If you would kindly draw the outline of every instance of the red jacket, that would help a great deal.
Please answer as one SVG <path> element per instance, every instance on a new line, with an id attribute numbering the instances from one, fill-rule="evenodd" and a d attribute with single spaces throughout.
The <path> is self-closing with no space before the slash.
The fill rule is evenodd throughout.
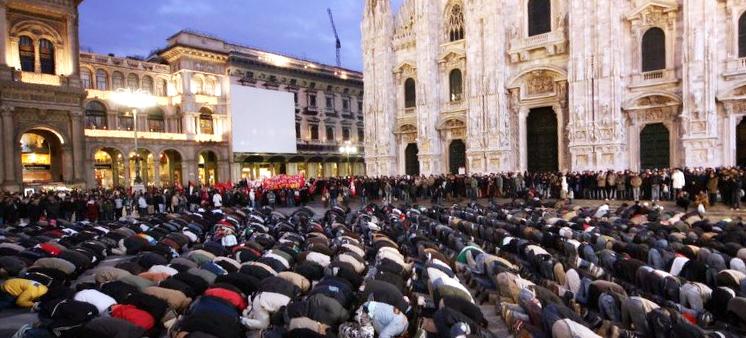
<path id="1" fill-rule="evenodd" d="M 247 304 L 244 297 L 240 294 L 234 291 L 223 288 L 215 287 L 217 288 L 211 288 L 205 291 L 205 296 L 211 296 L 220 298 L 228 302 L 237 308 L 237 309 L 242 310 L 246 308 Z"/>
<path id="2" fill-rule="evenodd" d="M 147 331 L 153 328 L 155 324 L 155 320 L 151 314 L 132 305 L 123 305 L 120 304 L 112 306 L 111 315 L 113 317 L 123 319 L 128 321 L 135 325 L 144 329 Z"/>
<path id="3" fill-rule="evenodd" d="M 43 244 L 39 244 L 40 249 L 51 256 L 58 256 L 61 252 L 62 250 L 55 246 L 48 243 L 41 243 Z"/>

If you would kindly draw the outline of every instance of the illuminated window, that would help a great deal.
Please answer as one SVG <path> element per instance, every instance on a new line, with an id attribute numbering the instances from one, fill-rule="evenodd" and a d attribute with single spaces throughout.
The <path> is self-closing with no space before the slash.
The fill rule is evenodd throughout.
<path id="1" fill-rule="evenodd" d="M 51 41 L 45 39 L 41 39 L 39 45 L 39 53 L 41 69 L 41 72 L 47 74 L 55 74 L 55 48 Z"/>
<path id="2" fill-rule="evenodd" d="M 108 83 L 107 74 L 104 70 L 100 69 L 96 71 L 96 89 L 101 90 L 108 90 Z"/>
<path id="3" fill-rule="evenodd" d="M 130 114 L 125 113 L 121 113 L 118 117 L 118 129 L 121 130 L 132 131 L 134 128 L 134 119 L 132 115 Z"/>
<path id="4" fill-rule="evenodd" d="M 107 112 L 105 106 L 101 103 L 97 101 L 90 101 L 86 106 L 85 114 L 86 120 L 86 129 L 107 129 L 106 116 Z"/>
<path id="5" fill-rule="evenodd" d="M 327 126 L 326 129 L 326 139 L 329 141 L 333 141 L 334 139 L 334 128 L 330 126 Z"/>
<path id="6" fill-rule="evenodd" d="M 205 83 L 205 88 L 204 90 L 206 95 L 215 95 L 215 80 L 210 78 L 208 78 Z"/>
<path id="7" fill-rule="evenodd" d="M 81 68 L 80 73 L 81 80 L 81 84 L 84 89 L 92 89 L 92 75 L 90 70 L 86 68 Z"/>
<path id="8" fill-rule="evenodd" d="M 201 134 L 214 134 L 214 129 L 212 113 L 209 109 L 205 108 L 200 109 L 199 122 L 199 129 Z"/>
<path id="9" fill-rule="evenodd" d="M 147 75 L 143 77 L 142 84 L 142 89 L 150 94 L 154 94 L 153 87 L 154 85 L 153 78 Z"/>
<path id="10" fill-rule="evenodd" d="M 112 89 L 117 90 L 125 87 L 124 82 L 124 76 L 121 72 L 115 71 L 112 75 Z"/>
<path id="11" fill-rule="evenodd" d="M 30 37 L 26 36 L 21 36 L 19 40 L 19 52 L 21 67 L 21 71 L 31 72 L 35 72 L 35 50 L 33 41 Z"/>
<path id="12" fill-rule="evenodd" d="M 312 141 L 313 140 L 318 140 L 319 138 L 319 132 L 318 125 L 310 125 L 309 128 Z"/>
<path id="13" fill-rule="evenodd" d="M 193 78 L 192 81 L 192 93 L 195 94 L 203 94 L 204 92 L 204 83 L 202 79 L 198 78 Z"/>
<path id="14" fill-rule="evenodd" d="M 140 88 L 139 83 L 139 78 L 136 74 L 132 73 L 127 76 L 127 88 L 128 88 L 132 90 L 136 90 Z"/>
<path id="15" fill-rule="evenodd" d="M 52 153 L 49 141 L 41 135 L 34 133 L 26 133 L 22 135 L 20 142 L 21 146 L 21 159 L 24 182 L 49 181 L 53 180 L 52 167 Z"/>
<path id="16" fill-rule="evenodd" d="M 147 120 L 148 128 L 149 132 L 165 132 L 165 124 L 163 110 L 156 108 L 148 114 Z"/>

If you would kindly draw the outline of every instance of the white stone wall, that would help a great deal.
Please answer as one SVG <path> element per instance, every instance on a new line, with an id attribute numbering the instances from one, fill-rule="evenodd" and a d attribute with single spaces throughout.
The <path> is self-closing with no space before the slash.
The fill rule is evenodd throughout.
<path id="1" fill-rule="evenodd" d="M 392 9 L 388 0 L 367 0 L 362 25 L 365 81 L 366 159 L 369 175 L 387 175 L 404 173 L 404 150 L 409 143 L 418 143 L 421 174 L 448 172 L 448 145 L 452 139 L 461 139 L 466 143 L 467 169 L 471 173 L 526 169 L 530 155 L 526 151 L 526 118 L 531 108 L 552 106 L 558 119 L 559 168 L 563 170 L 636 169 L 640 167 L 640 131 L 650 123 L 663 123 L 670 132 L 670 166 L 710 166 L 733 165 L 737 163 L 737 126 L 746 114 L 746 60 L 738 57 L 738 21 L 746 9 L 745 0 L 551 0 L 552 31 L 538 36 L 528 37 L 527 0 L 406 0 L 400 9 Z M 662 28 L 666 35 L 666 67 L 662 71 L 641 72 L 641 38 L 650 27 Z M 463 6 L 466 39 L 448 43 L 445 31 L 447 12 L 455 4 Z M 464 97 L 461 102 L 449 102 L 448 73 L 458 67 L 463 73 Z M 417 81 L 417 108 L 405 110 L 403 83 L 409 77 Z"/>

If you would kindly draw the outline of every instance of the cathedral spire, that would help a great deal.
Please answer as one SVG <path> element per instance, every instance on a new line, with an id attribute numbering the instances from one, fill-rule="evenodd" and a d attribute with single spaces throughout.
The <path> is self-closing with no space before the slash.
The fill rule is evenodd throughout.
<path id="1" fill-rule="evenodd" d="M 390 0 L 366 0 L 365 11 L 366 15 L 374 15 L 386 13 L 390 12 Z"/>

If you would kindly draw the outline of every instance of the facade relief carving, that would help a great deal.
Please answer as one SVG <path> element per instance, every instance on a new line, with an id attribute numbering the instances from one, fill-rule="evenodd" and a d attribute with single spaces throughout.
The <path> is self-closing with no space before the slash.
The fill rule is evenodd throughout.
<path id="1" fill-rule="evenodd" d="M 550 94 L 554 93 L 555 88 L 555 84 L 554 79 L 548 72 L 544 71 L 536 71 L 531 73 L 530 77 L 526 81 L 527 96 L 535 96 L 543 94 Z"/>

